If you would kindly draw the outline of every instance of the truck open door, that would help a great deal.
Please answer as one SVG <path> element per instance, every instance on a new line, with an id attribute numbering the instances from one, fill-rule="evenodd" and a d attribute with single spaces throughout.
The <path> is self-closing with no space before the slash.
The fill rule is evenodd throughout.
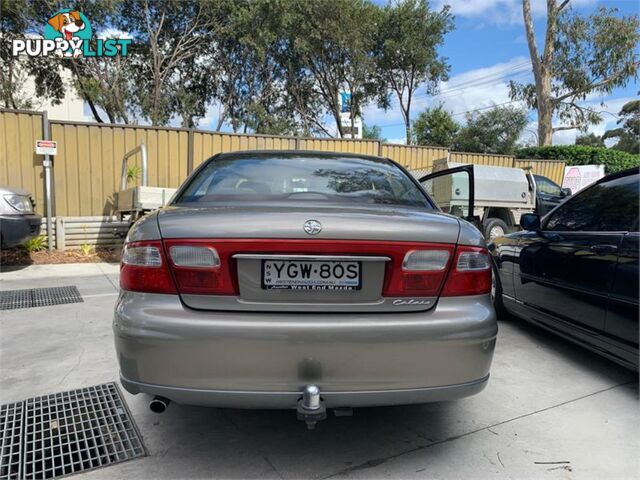
<path id="1" fill-rule="evenodd" d="M 473 165 L 464 165 L 448 169 L 441 170 L 419 178 L 419 182 L 431 197 L 445 213 L 449 213 L 470 222 L 482 231 L 480 217 L 475 215 L 474 211 L 475 197 L 474 170 Z"/>

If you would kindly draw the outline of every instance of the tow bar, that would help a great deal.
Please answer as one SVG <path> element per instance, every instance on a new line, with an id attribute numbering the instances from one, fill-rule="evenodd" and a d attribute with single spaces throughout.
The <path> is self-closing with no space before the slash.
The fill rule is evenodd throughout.
<path id="1" fill-rule="evenodd" d="M 309 430 L 314 429 L 317 422 L 326 419 L 326 409 L 324 404 L 320 398 L 320 389 L 315 385 L 308 385 L 304 387 L 302 399 L 298 401 L 297 408 L 297 419 L 305 422 Z"/>

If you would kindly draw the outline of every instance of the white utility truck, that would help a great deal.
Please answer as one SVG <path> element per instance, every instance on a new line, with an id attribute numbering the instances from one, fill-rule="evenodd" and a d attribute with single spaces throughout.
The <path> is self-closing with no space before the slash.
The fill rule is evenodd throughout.
<path id="1" fill-rule="evenodd" d="M 139 218 L 145 214 L 166 205 L 178 189 L 166 187 L 152 187 L 147 185 L 148 181 L 147 149 L 145 144 L 143 143 L 125 154 L 122 162 L 120 191 L 116 193 L 116 212 L 120 220 L 127 220 L 132 224 Z M 141 181 L 142 185 L 137 185 L 127 188 L 127 160 L 139 153 L 141 156 Z"/>
<path id="2" fill-rule="evenodd" d="M 457 171 L 463 167 L 468 168 L 468 164 L 456 163 L 442 159 L 434 162 L 432 174 L 425 177 L 414 174 L 443 211 L 466 219 L 476 219 L 487 240 L 491 241 L 496 238 L 519 228 L 520 217 L 526 213 L 546 213 L 549 207 L 545 192 L 538 189 L 538 184 L 549 182 L 554 183 L 545 177 L 534 175 L 526 169 L 472 164 L 473 180 L 473 188 L 470 187 L 468 171 Z M 567 196 L 571 194 L 570 190 L 557 187 L 560 193 L 554 206 Z M 473 212 L 469 212 L 470 189 L 473 196 Z M 450 175 L 445 171 L 454 169 Z"/>

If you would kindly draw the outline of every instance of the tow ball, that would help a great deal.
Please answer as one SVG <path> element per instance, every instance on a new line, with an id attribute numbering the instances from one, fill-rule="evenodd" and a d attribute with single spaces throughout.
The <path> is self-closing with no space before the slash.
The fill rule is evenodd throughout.
<path id="1" fill-rule="evenodd" d="M 298 420 L 304 421 L 310 430 L 315 428 L 317 422 L 326 419 L 326 409 L 324 404 L 320 398 L 320 389 L 315 385 L 308 385 L 304 387 L 302 399 L 298 401 L 297 408 L 297 416 Z"/>

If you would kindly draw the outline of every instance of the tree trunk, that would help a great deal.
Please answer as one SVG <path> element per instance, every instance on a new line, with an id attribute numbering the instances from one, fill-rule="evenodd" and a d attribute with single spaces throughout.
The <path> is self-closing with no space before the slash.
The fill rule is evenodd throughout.
<path id="1" fill-rule="evenodd" d="M 100 123 L 104 123 L 97 110 L 92 100 L 88 98 L 86 98 L 86 100 L 88 104 L 96 122 Z"/>
<path id="2" fill-rule="evenodd" d="M 408 116 L 405 120 L 406 140 L 406 145 L 411 145 L 412 143 L 412 138 L 410 122 L 408 118 Z"/>
<path id="3" fill-rule="evenodd" d="M 344 138 L 339 109 L 335 106 L 332 110 L 333 115 L 336 122 L 336 127 L 338 135 L 338 138 Z"/>
<path id="4" fill-rule="evenodd" d="M 407 145 L 412 145 L 412 135 L 410 119 L 410 113 L 412 97 L 412 91 L 410 86 L 408 93 L 407 103 L 405 107 L 402 106 L 402 100 L 400 96 L 400 103 L 401 109 L 404 119 L 405 124 L 406 140 Z"/>
<path id="5" fill-rule="evenodd" d="M 551 146 L 553 142 L 552 137 L 552 123 L 554 108 L 551 93 L 551 76 L 543 65 L 540 74 L 540 80 L 537 84 L 536 93 L 537 97 L 538 123 L 538 146 Z"/>
<path id="6" fill-rule="evenodd" d="M 551 89 L 553 60 L 554 56 L 554 45 L 557 28 L 557 19 L 559 12 L 568 2 L 564 1 L 558 8 L 556 0 L 547 0 L 547 20 L 543 55 L 539 57 L 531 12 L 530 0 L 523 0 L 523 16 L 526 34 L 536 86 L 536 107 L 538 115 L 538 146 L 552 146 L 552 123 L 555 104 Z"/>

